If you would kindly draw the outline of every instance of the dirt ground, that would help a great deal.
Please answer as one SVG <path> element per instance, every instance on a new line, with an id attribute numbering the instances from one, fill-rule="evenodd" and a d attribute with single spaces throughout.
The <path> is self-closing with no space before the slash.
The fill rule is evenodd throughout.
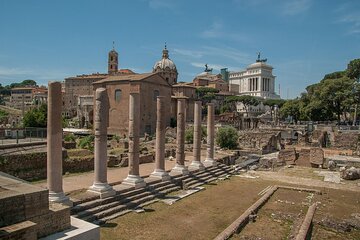
<path id="1" fill-rule="evenodd" d="M 131 213 L 109 222 L 101 228 L 101 239 L 212 239 L 236 219 L 252 204 L 260 198 L 259 192 L 271 185 L 292 185 L 277 180 L 273 174 L 271 179 L 263 177 L 252 179 L 242 178 L 235 176 L 228 180 L 209 185 L 202 191 L 169 206 L 161 202 L 146 206 L 146 213 Z M 321 196 L 290 190 L 279 189 L 262 208 L 259 212 L 255 222 L 247 225 L 239 235 L 235 235 L 232 239 L 287 239 L 296 233 L 302 218 L 306 213 L 309 203 L 318 202 L 318 208 L 315 214 L 312 235 L 312 239 L 360 239 L 360 187 L 352 186 L 356 191 L 342 190 L 321 186 L 316 188 L 324 192 Z M 311 176 L 304 175 L 304 179 L 311 180 Z M 278 177 L 279 180 L 283 176 L 282 172 Z M 299 178 L 298 176 L 286 176 L 288 177 Z M 309 187 L 307 182 L 302 186 Z"/>

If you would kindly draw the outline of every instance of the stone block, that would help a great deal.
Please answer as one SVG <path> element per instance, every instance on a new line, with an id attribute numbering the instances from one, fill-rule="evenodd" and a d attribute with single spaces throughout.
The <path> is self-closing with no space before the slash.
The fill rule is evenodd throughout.
<path id="1" fill-rule="evenodd" d="M 310 151 L 310 163 L 312 164 L 319 165 L 323 165 L 324 163 L 324 151 L 320 148 L 311 148 Z"/>
<path id="2" fill-rule="evenodd" d="M 286 148 L 288 149 L 283 149 L 279 151 L 278 157 L 278 161 L 280 162 L 284 162 L 288 164 L 293 164 L 296 160 L 297 158 L 295 148 Z"/>
<path id="3" fill-rule="evenodd" d="M 296 165 L 301 166 L 307 167 L 311 167 L 312 166 L 310 162 L 310 149 L 309 149 L 304 148 L 299 151 L 299 156 L 297 160 L 296 161 Z"/>

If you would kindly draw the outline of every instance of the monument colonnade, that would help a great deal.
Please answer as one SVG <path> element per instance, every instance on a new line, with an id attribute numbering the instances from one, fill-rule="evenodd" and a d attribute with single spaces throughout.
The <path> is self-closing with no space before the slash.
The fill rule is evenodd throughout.
<path id="1" fill-rule="evenodd" d="M 62 101 L 61 92 L 61 82 L 49 82 L 48 99 L 48 123 L 47 127 L 48 131 L 47 160 L 47 178 L 49 193 L 49 200 L 55 202 L 59 202 L 71 205 L 69 198 L 65 196 L 62 186 L 62 137 L 61 114 Z M 109 102 L 107 92 L 105 88 L 99 88 L 95 90 L 94 123 L 94 132 L 95 136 L 94 149 L 94 180 L 93 185 L 89 187 L 88 191 L 97 194 L 102 198 L 113 196 L 117 192 L 107 183 L 107 129 L 109 122 Z M 140 115 L 140 92 L 134 90 L 130 92 L 129 103 L 129 168 L 128 176 L 121 183 L 127 185 L 137 188 L 145 187 L 146 183 L 139 173 Z M 207 149 L 205 161 L 202 163 L 200 158 L 201 154 L 201 101 L 196 101 L 194 111 L 194 129 L 193 160 L 190 166 L 190 170 L 203 169 L 209 166 L 213 166 L 217 164 L 214 158 L 214 142 L 215 136 L 214 113 L 214 104 L 208 104 L 207 127 Z M 153 172 L 150 176 L 156 178 L 166 181 L 170 179 L 169 173 L 165 171 L 165 133 L 166 129 L 165 120 L 165 101 L 163 96 L 157 96 L 157 105 L 156 137 L 155 156 L 155 168 Z M 177 100 L 177 119 L 176 162 L 175 166 L 171 171 L 172 174 L 181 174 L 186 175 L 190 173 L 185 163 L 185 112 L 186 98 L 180 96 Z"/>

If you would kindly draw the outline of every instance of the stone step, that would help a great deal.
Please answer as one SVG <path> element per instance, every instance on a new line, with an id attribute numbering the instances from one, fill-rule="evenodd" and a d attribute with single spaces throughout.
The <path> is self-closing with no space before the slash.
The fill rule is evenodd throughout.
<path id="1" fill-rule="evenodd" d="M 99 219 L 102 219 L 109 216 L 127 209 L 132 209 L 138 206 L 143 203 L 150 201 L 156 198 L 153 194 L 147 196 L 121 205 L 110 208 L 104 211 L 102 211 L 93 215 L 91 215 L 91 218 L 85 218 L 84 220 L 91 222 L 93 222 Z"/>
<path id="2" fill-rule="evenodd" d="M 115 201 L 118 201 L 124 198 L 128 198 L 137 194 L 147 191 L 143 188 L 140 189 L 130 190 L 131 191 L 124 192 L 115 196 L 103 199 L 98 199 L 82 203 L 75 206 L 71 209 L 71 213 L 74 214 L 83 211 L 87 209 L 94 208 L 100 205 L 104 205 Z"/>
<path id="3" fill-rule="evenodd" d="M 139 199 L 145 197 L 152 194 L 152 193 L 144 191 L 146 192 L 142 192 L 136 195 L 131 196 L 131 200 L 130 198 L 122 198 L 118 200 L 115 200 L 111 202 L 104 204 L 91 208 L 89 208 L 77 213 L 75 217 L 82 218 L 86 217 L 86 216 L 95 214 L 108 209 L 112 208 L 116 206 L 125 204 L 133 200 Z"/>

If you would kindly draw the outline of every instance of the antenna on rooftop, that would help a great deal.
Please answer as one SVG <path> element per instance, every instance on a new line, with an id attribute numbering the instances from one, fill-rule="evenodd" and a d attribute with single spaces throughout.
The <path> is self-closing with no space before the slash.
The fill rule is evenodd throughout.
<path id="1" fill-rule="evenodd" d="M 113 51 L 115 48 L 115 41 L 113 41 Z"/>
<path id="2" fill-rule="evenodd" d="M 167 43 L 165 41 L 165 49 L 167 49 Z"/>

